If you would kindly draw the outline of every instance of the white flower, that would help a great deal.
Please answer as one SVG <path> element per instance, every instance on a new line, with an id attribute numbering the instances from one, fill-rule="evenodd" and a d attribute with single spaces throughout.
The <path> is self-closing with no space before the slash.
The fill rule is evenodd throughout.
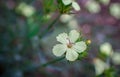
<path id="1" fill-rule="evenodd" d="M 62 1 L 64 5 L 68 5 L 72 3 L 72 7 L 77 11 L 81 10 L 80 9 L 80 7 L 78 3 L 73 0 L 62 0 Z"/>
<path id="2" fill-rule="evenodd" d="M 62 33 L 57 36 L 57 41 L 61 43 L 62 44 L 58 44 L 53 47 L 53 54 L 56 56 L 62 56 L 64 53 L 66 55 L 66 59 L 70 61 L 74 61 L 78 58 L 79 54 L 80 53 L 86 50 L 87 46 L 85 42 L 84 41 L 76 42 L 78 39 L 80 34 L 78 34 L 80 33 L 75 30 L 74 30 L 70 31 L 69 35 L 65 34 L 67 33 Z"/>

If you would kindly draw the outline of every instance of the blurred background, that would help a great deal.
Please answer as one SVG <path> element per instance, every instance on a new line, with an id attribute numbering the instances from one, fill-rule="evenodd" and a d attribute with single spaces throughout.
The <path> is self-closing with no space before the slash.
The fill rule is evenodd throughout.
<path id="1" fill-rule="evenodd" d="M 81 8 L 80 12 L 75 12 L 75 14 L 64 14 L 59 16 L 59 13 L 56 0 L 0 0 L 0 77 L 55 77 L 120 77 L 120 22 L 120 0 L 76 0 L 76 3 L 77 1 Z M 49 65 L 43 68 L 41 65 L 47 62 L 57 58 L 53 55 L 52 51 L 52 47 L 56 44 L 57 44 L 56 37 L 59 33 L 64 32 L 68 32 L 72 29 L 76 29 L 82 32 L 82 36 L 83 35 L 85 39 L 90 39 L 91 43 L 88 51 L 88 55 L 83 59 L 71 63 L 71 62 L 66 61 L 66 59 L 60 61 L 54 64 Z"/>

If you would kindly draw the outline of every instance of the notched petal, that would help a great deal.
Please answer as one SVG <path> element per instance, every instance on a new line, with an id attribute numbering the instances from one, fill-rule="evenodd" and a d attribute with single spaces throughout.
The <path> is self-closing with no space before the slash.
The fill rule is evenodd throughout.
<path id="1" fill-rule="evenodd" d="M 73 47 L 73 48 L 76 52 L 80 53 L 86 50 L 87 46 L 85 42 L 83 41 L 79 42 L 77 42 Z"/>
<path id="2" fill-rule="evenodd" d="M 68 35 L 66 33 L 62 33 L 60 34 L 56 37 L 58 42 L 60 42 L 64 44 L 68 43 L 67 42 Z"/>
<path id="3" fill-rule="evenodd" d="M 70 31 L 69 36 L 70 40 L 74 43 L 76 40 L 77 42 L 77 38 L 78 39 L 80 34 L 79 33 L 79 32 L 75 30 L 71 30 L 73 31 Z"/>
<path id="4" fill-rule="evenodd" d="M 68 5 L 73 2 L 72 1 L 72 0 L 62 0 L 62 1 L 64 5 Z"/>
<path id="5" fill-rule="evenodd" d="M 75 61 L 78 57 L 78 53 L 71 49 L 68 49 L 66 53 L 66 59 L 70 61 Z"/>
<path id="6" fill-rule="evenodd" d="M 76 2 L 72 2 L 72 7 L 77 11 L 81 10 L 80 9 L 80 7 L 78 3 Z"/>
<path id="7" fill-rule="evenodd" d="M 56 56 L 61 56 L 65 53 L 66 49 L 66 46 L 61 44 L 58 44 L 54 46 L 52 52 L 53 50 L 53 54 Z"/>

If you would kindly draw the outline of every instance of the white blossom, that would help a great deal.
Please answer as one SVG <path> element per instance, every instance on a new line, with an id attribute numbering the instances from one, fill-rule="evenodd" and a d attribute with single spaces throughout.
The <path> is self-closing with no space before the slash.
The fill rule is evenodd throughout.
<path id="1" fill-rule="evenodd" d="M 81 10 L 80 9 L 80 7 L 78 3 L 73 0 L 62 0 L 63 4 L 66 5 L 72 4 L 72 7 L 77 11 Z"/>
<path id="2" fill-rule="evenodd" d="M 62 43 L 60 44 L 58 44 L 53 47 L 53 54 L 56 56 L 62 56 L 64 53 L 66 55 L 66 59 L 70 61 L 74 61 L 78 58 L 79 54 L 80 53 L 86 50 L 87 46 L 85 42 L 83 41 L 76 42 L 80 36 L 79 32 L 75 31 L 77 30 L 74 30 L 70 31 L 69 35 L 66 33 L 62 33 L 60 34 L 56 37 L 58 42 Z"/>

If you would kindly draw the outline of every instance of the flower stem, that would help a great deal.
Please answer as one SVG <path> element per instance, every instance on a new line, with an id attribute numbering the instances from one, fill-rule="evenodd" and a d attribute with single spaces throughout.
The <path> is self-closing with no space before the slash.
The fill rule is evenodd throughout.
<path id="1" fill-rule="evenodd" d="M 60 61 L 64 59 L 66 57 L 64 56 L 59 58 L 58 58 L 50 61 L 46 63 L 39 65 L 33 66 L 23 67 L 25 66 L 20 67 L 22 71 L 26 72 L 29 71 L 35 71 L 35 70 L 43 68 L 49 65 Z"/>
<path id="2" fill-rule="evenodd" d="M 49 31 L 54 25 L 60 17 L 62 15 L 59 14 L 53 21 L 47 28 L 48 29 L 44 30 L 40 36 L 40 39 L 42 37 L 49 32 Z"/>
<path id="3" fill-rule="evenodd" d="M 55 63 L 64 59 L 66 57 L 64 56 L 53 60 L 41 65 L 40 67 L 45 67 L 51 64 Z"/>

